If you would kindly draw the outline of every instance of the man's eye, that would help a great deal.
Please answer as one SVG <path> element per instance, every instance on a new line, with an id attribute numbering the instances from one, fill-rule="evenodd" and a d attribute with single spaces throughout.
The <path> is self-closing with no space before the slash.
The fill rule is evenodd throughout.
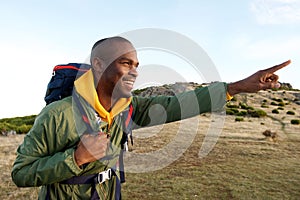
<path id="1" fill-rule="evenodd" d="M 122 62 L 123 65 L 128 65 L 129 67 L 130 63 L 131 62 Z"/>

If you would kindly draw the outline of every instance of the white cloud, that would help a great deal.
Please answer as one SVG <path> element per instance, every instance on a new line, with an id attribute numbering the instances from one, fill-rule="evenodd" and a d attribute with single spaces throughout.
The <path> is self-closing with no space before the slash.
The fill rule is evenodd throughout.
<path id="1" fill-rule="evenodd" d="M 262 25 L 267 24 L 293 24 L 300 23 L 300 1 L 294 0 L 255 0 L 250 3 L 250 9 L 254 14 L 258 23 Z"/>

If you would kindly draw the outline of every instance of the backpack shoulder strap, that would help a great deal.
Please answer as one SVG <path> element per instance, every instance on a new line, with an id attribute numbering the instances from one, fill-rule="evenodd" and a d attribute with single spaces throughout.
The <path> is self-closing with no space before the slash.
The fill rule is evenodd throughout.
<path id="1" fill-rule="evenodd" d="M 82 117 L 82 119 L 86 125 L 87 131 L 88 133 L 92 133 L 94 132 L 89 120 L 85 111 L 77 95 L 78 94 L 74 94 L 73 96 L 73 100 L 74 100 L 79 110 Z"/>
<path id="2" fill-rule="evenodd" d="M 124 125 L 123 126 L 123 130 L 124 134 L 128 137 L 129 135 L 131 142 L 132 146 L 133 144 L 132 130 L 133 122 L 133 106 L 134 105 L 130 104 L 128 109 L 125 112 L 124 110 L 123 117 L 123 121 Z M 127 142 L 126 140 L 125 142 Z"/>
<path id="3" fill-rule="evenodd" d="M 122 116 L 123 130 L 123 134 L 121 143 L 122 149 L 119 156 L 119 166 L 120 178 L 120 182 L 123 183 L 125 182 L 124 156 L 124 152 L 128 150 L 128 137 L 130 137 L 131 143 L 133 145 L 132 129 L 133 123 L 133 105 L 131 104 L 130 103 L 129 108 L 122 112 Z"/>

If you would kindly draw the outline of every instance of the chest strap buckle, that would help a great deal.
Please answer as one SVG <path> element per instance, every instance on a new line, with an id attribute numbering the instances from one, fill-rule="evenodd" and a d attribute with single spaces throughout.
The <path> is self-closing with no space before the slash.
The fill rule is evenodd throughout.
<path id="1" fill-rule="evenodd" d="M 110 180 L 112 176 L 112 170 L 110 169 L 107 170 L 99 173 L 98 174 L 97 180 L 99 184 L 100 184 L 106 181 L 106 180 Z"/>

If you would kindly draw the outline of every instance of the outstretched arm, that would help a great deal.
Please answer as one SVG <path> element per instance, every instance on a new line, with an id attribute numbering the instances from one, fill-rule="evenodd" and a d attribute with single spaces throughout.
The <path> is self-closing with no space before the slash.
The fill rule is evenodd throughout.
<path id="1" fill-rule="evenodd" d="M 228 84 L 228 93 L 232 96 L 239 93 L 243 92 L 252 93 L 258 92 L 260 90 L 270 89 L 275 88 L 279 88 L 280 84 L 278 83 L 278 79 L 279 77 L 275 74 L 274 73 L 280 69 L 290 64 L 292 62 L 289 60 L 281 64 L 277 65 L 276 65 L 267 69 L 261 70 L 246 78 L 242 80 L 232 83 Z"/>

